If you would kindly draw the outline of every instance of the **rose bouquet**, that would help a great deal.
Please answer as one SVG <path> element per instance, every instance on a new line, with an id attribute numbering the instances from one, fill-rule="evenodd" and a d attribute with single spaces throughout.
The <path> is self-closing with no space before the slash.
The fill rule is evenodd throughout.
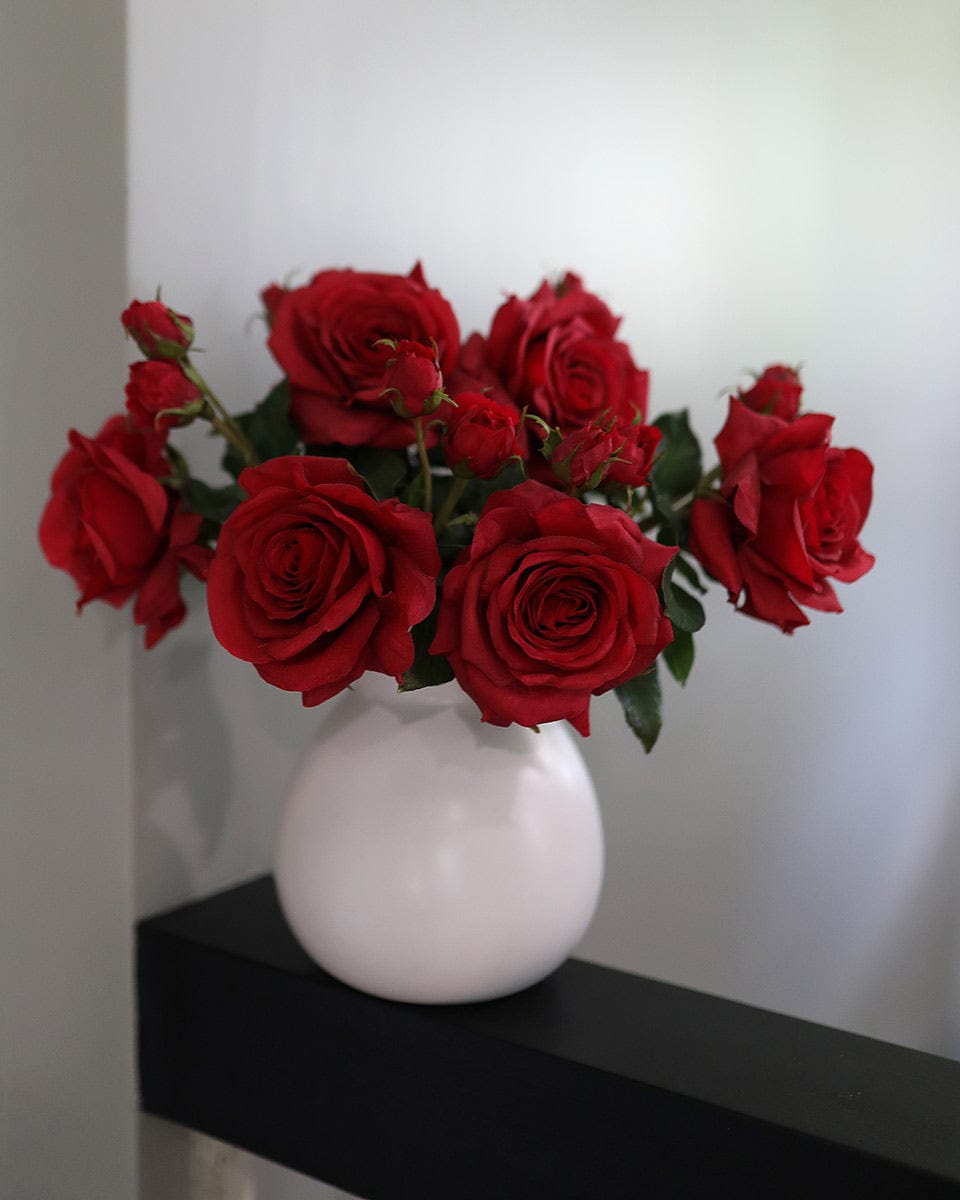
<path id="1" fill-rule="evenodd" d="M 617 336 L 619 318 L 573 274 L 543 284 L 526 300 L 511 295 L 495 312 L 488 334 L 462 338 L 454 310 L 417 265 L 408 276 L 326 269 L 301 288 L 268 287 L 262 294 L 270 349 L 284 376 L 249 412 L 230 413 L 191 358 L 194 324 L 159 300 L 131 303 L 121 321 L 144 357 L 130 366 L 125 412 L 110 417 L 94 438 L 71 431 L 40 526 L 40 543 L 50 563 L 69 572 L 80 590 L 78 609 L 95 598 L 119 607 L 130 599 L 148 649 L 183 620 L 182 573 L 206 580 L 210 622 L 220 643 L 274 685 L 319 705 L 371 670 L 393 676 L 404 691 L 456 680 L 488 723 L 529 726 L 564 719 L 587 735 L 590 697 L 615 689 L 630 724 L 649 751 L 660 729 L 659 661 L 682 684 L 692 668 L 705 575 L 718 581 L 741 612 L 791 631 L 810 620 L 804 610 L 841 611 L 832 582 L 857 580 L 874 562 L 858 541 L 871 501 L 872 466 L 862 451 L 831 446 L 831 416 L 802 412 L 798 371 L 775 365 L 729 396 L 726 421 L 715 440 L 719 463 L 706 471 L 685 411 L 647 419 L 648 376 Z M 224 481 L 211 485 L 196 477 L 171 438 L 198 420 L 224 440 Z"/>

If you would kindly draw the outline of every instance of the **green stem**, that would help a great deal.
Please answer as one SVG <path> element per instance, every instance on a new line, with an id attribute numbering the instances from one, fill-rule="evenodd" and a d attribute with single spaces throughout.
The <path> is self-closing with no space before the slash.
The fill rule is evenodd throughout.
<path id="1" fill-rule="evenodd" d="M 416 442 L 420 463 L 423 482 L 422 505 L 422 510 L 428 513 L 432 512 L 432 476 L 425 442 L 422 417 L 417 417 L 414 422 L 415 426 Z"/>
<path id="2" fill-rule="evenodd" d="M 711 469 L 707 474 L 702 477 L 697 486 L 696 492 L 700 492 L 709 489 L 712 485 L 720 480 L 721 476 L 721 466 L 718 464 Z"/>
<path id="3" fill-rule="evenodd" d="M 439 536 L 446 527 L 468 483 L 468 478 L 454 477 L 450 489 L 436 517 L 434 524 L 435 535 Z"/>
<path id="4" fill-rule="evenodd" d="M 217 431 L 242 457 L 246 465 L 251 466 L 256 465 L 261 461 L 254 447 L 226 408 L 213 392 L 201 374 L 188 359 L 183 361 L 182 368 L 185 376 L 201 390 L 205 401 L 205 410 L 202 416 L 210 422 Z"/>
<path id="5" fill-rule="evenodd" d="M 721 468 L 718 464 L 700 479 L 693 490 L 677 500 L 670 505 L 671 512 L 679 514 L 692 506 L 694 500 L 699 497 L 715 496 L 719 494 L 710 491 L 712 485 L 721 479 Z M 658 513 L 654 512 L 638 523 L 638 528 L 643 532 L 648 532 L 662 524 L 663 520 Z"/>

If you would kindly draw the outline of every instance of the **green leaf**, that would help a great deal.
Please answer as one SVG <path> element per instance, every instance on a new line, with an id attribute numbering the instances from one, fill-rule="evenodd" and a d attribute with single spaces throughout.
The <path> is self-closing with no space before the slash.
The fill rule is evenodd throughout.
<path id="1" fill-rule="evenodd" d="M 190 479 L 189 467 L 185 457 L 172 443 L 168 443 L 165 448 L 165 453 L 169 459 L 174 469 L 174 473 L 179 485 Z"/>
<path id="2" fill-rule="evenodd" d="M 422 504 L 424 488 L 423 475 L 418 471 L 403 490 L 400 497 L 403 503 L 413 508 L 420 508 Z"/>
<path id="3" fill-rule="evenodd" d="M 674 640 L 663 650 L 662 655 L 670 672 L 679 684 L 684 685 L 694 664 L 694 643 L 692 634 L 684 630 L 674 627 Z"/>
<path id="4" fill-rule="evenodd" d="M 253 446 L 261 461 L 295 453 L 299 444 L 299 435 L 289 418 L 290 399 L 288 382 L 284 378 L 271 391 L 268 396 L 250 412 L 238 415 L 234 418 Z M 222 467 L 236 479 L 246 465 L 241 455 L 232 447 L 228 447 L 222 458 Z"/>
<path id="5" fill-rule="evenodd" d="M 663 433 L 660 455 L 651 473 L 651 482 L 656 493 L 661 497 L 680 498 L 690 493 L 699 481 L 702 473 L 702 458 L 699 442 L 690 427 L 687 409 L 679 412 L 662 414 L 654 423 Z"/>
<path id="6" fill-rule="evenodd" d="M 404 451 L 384 449 L 365 446 L 345 448 L 343 455 L 366 481 L 375 499 L 384 500 L 396 496 L 407 476 L 409 469 L 408 457 Z"/>
<path id="7" fill-rule="evenodd" d="M 189 479 L 184 484 L 181 490 L 182 503 L 186 509 L 218 524 L 222 524 L 242 500 L 246 498 L 246 492 L 236 483 L 218 488 L 212 488 L 199 479 Z"/>
<path id="8" fill-rule="evenodd" d="M 702 583 L 697 572 L 692 564 L 685 558 L 678 553 L 674 558 L 675 570 L 681 574 L 687 582 L 703 595 L 707 594 L 708 588 Z"/>
<path id="9" fill-rule="evenodd" d="M 642 743 L 647 753 L 651 751 L 658 737 L 662 723 L 660 707 L 661 703 L 661 694 L 656 663 L 649 670 L 615 689 L 623 709 L 627 723 Z"/>
<path id="10" fill-rule="evenodd" d="M 526 477 L 525 469 L 521 461 L 508 460 L 507 465 L 491 480 L 472 479 L 465 490 L 463 499 L 459 507 L 479 514 L 489 499 L 495 492 L 512 488 L 523 482 Z"/>
<path id="11" fill-rule="evenodd" d="M 412 630 L 415 653 L 413 666 L 403 675 L 400 687 L 402 693 L 449 682 L 455 677 L 446 656 L 429 654 L 429 647 L 436 633 L 438 607 L 431 615 Z"/>
<path id="12" fill-rule="evenodd" d="M 663 573 L 661 591 L 664 601 L 664 612 L 675 628 L 691 633 L 697 632 L 705 624 L 705 612 L 699 601 L 694 596 L 673 584 L 673 576 L 676 569 L 677 556 L 674 556 Z"/>

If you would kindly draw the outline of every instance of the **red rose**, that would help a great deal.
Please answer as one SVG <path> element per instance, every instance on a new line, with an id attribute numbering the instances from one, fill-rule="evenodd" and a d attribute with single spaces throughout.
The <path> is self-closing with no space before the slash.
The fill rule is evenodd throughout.
<path id="1" fill-rule="evenodd" d="M 119 607 L 138 591 L 134 620 L 147 626 L 145 637 L 147 648 L 181 620 L 185 611 L 179 596 L 179 569 L 181 564 L 202 576 L 207 551 L 195 545 L 202 518 L 178 511 L 176 498 L 155 478 L 172 470 L 161 452 L 164 437 L 150 430 L 130 430 L 125 415 L 110 418 L 94 440 L 70 431 L 70 448 L 51 477 L 52 494 L 42 517 L 39 533 L 41 546 L 50 564 L 69 572 L 80 590 L 78 609 L 96 598 Z"/>
<path id="2" fill-rule="evenodd" d="M 290 382 L 292 420 L 307 443 L 327 445 L 334 443 L 402 448 L 415 440 L 410 422 L 399 417 L 382 394 L 384 367 L 391 353 L 389 347 L 376 344 L 383 339 L 436 343 L 440 369 L 445 376 L 455 367 L 459 345 L 459 331 L 455 315 L 440 292 L 429 288 L 418 263 L 408 277 L 333 269 L 318 273 L 308 286 L 286 292 L 279 300 L 270 288 L 273 323 L 268 345 Z"/>
<path id="3" fill-rule="evenodd" d="M 173 362 L 158 360 L 148 360 L 131 364 L 128 382 L 126 386 L 126 406 L 134 425 L 141 427 L 155 427 L 159 429 L 168 429 L 183 423 L 183 418 L 170 411 L 185 408 L 201 400 L 201 392 L 183 373 L 179 365 Z"/>
<path id="4" fill-rule="evenodd" d="M 488 362 L 486 339 L 480 333 L 472 333 L 461 347 L 456 367 L 452 375 L 446 377 L 447 387 L 451 395 L 466 392 L 481 392 L 504 405 L 515 407 L 512 400 L 496 370 Z"/>
<path id="5" fill-rule="evenodd" d="M 224 522 L 208 578 L 208 607 L 215 636 L 230 653 L 253 664 L 263 679 L 282 689 L 302 692 L 304 705 L 316 705 L 336 694 L 368 670 L 399 676 L 413 664 L 414 650 L 410 629 L 432 612 L 440 561 L 429 515 L 391 499 L 378 502 L 365 492 L 361 479 L 343 459 L 288 455 L 242 471 L 239 482 L 249 495 Z"/>
<path id="6" fill-rule="evenodd" d="M 577 275 L 568 274 L 556 288 L 545 282 L 528 301 L 512 295 L 495 314 L 486 346 L 487 360 L 519 407 L 526 407 L 563 432 L 606 416 L 629 423 L 646 415 L 648 373 L 636 367 L 626 344 L 613 339 L 620 322 L 598 297 L 586 291 Z"/>
<path id="7" fill-rule="evenodd" d="M 662 439 L 662 433 L 656 426 L 643 424 L 625 424 L 621 422 L 616 427 L 618 435 L 624 439 L 617 453 L 617 460 L 611 463 L 606 475 L 606 481 L 632 487 L 641 487 L 646 484 Z"/>
<path id="8" fill-rule="evenodd" d="M 799 605 L 821 611 L 842 611 L 830 580 L 855 581 L 869 570 L 875 559 L 861 548 L 858 537 L 870 507 L 872 492 L 872 464 L 858 449 L 839 449 L 828 446 L 833 417 L 809 413 L 790 422 L 775 416 L 757 413 L 731 397 L 727 422 L 715 440 L 722 470 L 721 499 L 696 499 L 691 512 L 690 550 L 716 579 L 727 587 L 730 599 L 744 612 L 790 632 L 810 621 Z"/>
<path id="9" fill-rule="evenodd" d="M 479 392 L 462 392 L 454 398 L 456 406 L 443 409 L 446 426 L 444 446 L 447 465 L 460 477 L 494 478 L 511 458 L 522 455 L 520 432 L 520 412 L 512 406 L 503 404 Z"/>
<path id="10" fill-rule="evenodd" d="M 134 338 L 142 353 L 149 359 L 179 359 L 184 357 L 193 340 L 193 326 L 190 318 L 176 313 L 159 301 L 143 302 L 134 300 L 121 316 L 121 322 L 129 335 Z"/>
<path id="11" fill-rule="evenodd" d="M 163 554 L 139 589 L 134 606 L 134 620 L 145 627 L 145 648 L 150 649 L 171 629 L 179 625 L 186 616 L 186 607 L 180 594 L 179 585 L 181 569 L 185 567 L 198 579 L 205 580 L 213 554 L 211 549 L 195 544 L 202 525 L 202 516 L 184 511 L 178 504 L 170 511 Z"/>
<path id="12" fill-rule="evenodd" d="M 483 720 L 498 725 L 532 725 L 567 718 L 584 737 L 589 733 L 589 697 L 608 691 L 645 671 L 674 636 L 657 594 L 664 569 L 676 551 L 647 539 L 623 511 L 607 505 L 586 505 L 532 480 L 513 488 L 493 494 L 483 510 L 471 545 L 462 552 L 443 584 L 437 633 L 430 652 L 447 656 L 461 686 L 481 708 Z"/>
<path id="13" fill-rule="evenodd" d="M 397 413 L 410 419 L 434 412 L 441 398 L 436 395 L 443 385 L 443 379 L 439 368 L 435 349 L 410 340 L 400 340 L 387 362 L 384 371 L 383 384 L 390 404 Z"/>
<path id="14" fill-rule="evenodd" d="M 766 367 L 751 389 L 738 391 L 738 398 L 751 409 L 756 412 L 770 414 L 788 421 L 794 420 L 798 413 L 803 389 L 798 372 L 792 368 L 780 365 Z"/>

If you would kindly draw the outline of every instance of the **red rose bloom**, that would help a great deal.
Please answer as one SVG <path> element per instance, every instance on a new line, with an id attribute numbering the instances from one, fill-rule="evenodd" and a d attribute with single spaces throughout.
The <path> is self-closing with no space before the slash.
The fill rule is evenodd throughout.
<path id="1" fill-rule="evenodd" d="M 503 726 L 514 722 L 526 726 L 567 718 L 584 737 L 589 733 L 589 698 L 626 682 L 649 668 L 674 635 L 657 594 L 664 569 L 676 551 L 649 540 L 621 510 L 605 505 L 586 505 L 532 480 L 493 495 L 483 510 L 471 546 L 463 550 L 443 585 L 437 632 L 430 652 L 447 656 L 461 686 L 479 705 L 484 721 Z"/>
<path id="2" fill-rule="evenodd" d="M 455 367 L 459 346 L 459 330 L 454 312 L 439 291 L 429 288 L 418 263 L 409 276 L 329 270 L 316 274 L 308 286 L 288 291 L 280 298 L 269 288 L 273 322 L 268 345 L 290 382 L 292 420 L 306 442 L 323 445 L 340 444 L 403 448 L 415 440 L 410 422 L 396 415 L 383 393 L 384 366 L 391 355 L 389 347 L 376 344 L 382 339 L 436 342 L 440 369 L 445 376 Z"/>
<path id="3" fill-rule="evenodd" d="M 790 422 L 775 416 L 756 413 L 732 397 L 727 422 L 715 441 L 722 470 L 721 499 L 696 499 L 691 512 L 690 550 L 716 579 L 727 587 L 730 599 L 744 612 L 790 632 L 810 621 L 799 605 L 816 610 L 842 612 L 830 580 L 855 581 L 869 570 L 875 559 L 861 548 L 858 538 L 872 499 L 872 464 L 861 451 L 828 446 L 833 417 L 809 413 Z"/>
<path id="4" fill-rule="evenodd" d="M 160 301 L 142 302 L 134 300 L 121 316 L 121 322 L 125 330 L 136 342 L 142 353 L 149 359 L 179 359 L 184 357 L 193 340 L 193 326 L 190 318 L 174 312 Z"/>
<path id="5" fill-rule="evenodd" d="M 471 334 L 461 347 L 456 367 L 451 375 L 446 376 L 447 387 L 451 395 L 466 392 L 476 392 L 481 393 L 506 406 L 515 407 L 511 397 L 505 388 L 500 376 L 488 361 L 486 339 L 477 332 Z"/>
<path id="6" fill-rule="evenodd" d="M 208 607 L 215 636 L 229 652 L 253 664 L 264 680 L 285 690 L 302 692 L 304 705 L 317 705 L 340 691 L 368 670 L 399 676 L 413 664 L 414 650 L 410 629 L 432 612 L 440 561 L 429 515 L 391 499 L 378 502 L 365 492 L 361 479 L 343 459 L 288 455 L 242 471 L 239 482 L 249 495 L 224 522 L 208 578 Z"/>
<path id="7" fill-rule="evenodd" d="M 756 412 L 770 414 L 788 421 L 794 420 L 798 413 L 803 389 L 798 372 L 792 368 L 780 365 L 766 367 L 751 389 L 738 391 L 738 398 L 751 409 Z"/>
<path id="8" fill-rule="evenodd" d="M 119 607 L 138 591 L 133 618 L 146 626 L 145 640 L 148 649 L 186 613 L 179 595 L 179 572 L 182 564 L 202 577 L 209 552 L 193 544 L 199 534 L 201 517 L 179 512 L 175 496 L 161 485 L 156 476 L 170 473 L 171 467 L 162 454 L 163 436 L 149 430 L 130 430 L 125 415 L 111 417 L 94 440 L 71 430 L 70 448 L 57 467 L 51 481 L 52 494 L 42 517 L 39 533 L 41 546 L 50 564 L 69 572 L 80 590 L 78 609 L 96 598 Z"/>
<path id="9" fill-rule="evenodd" d="M 144 641 L 148 650 L 171 629 L 179 625 L 186 617 L 186 607 L 180 594 L 179 585 L 181 569 L 185 567 L 198 579 L 205 580 L 214 551 L 196 544 L 202 524 L 202 516 L 186 512 L 176 504 L 171 509 L 166 530 L 165 545 L 162 555 L 138 591 L 134 607 L 134 618 L 137 623 L 146 626 Z"/>
<path id="10" fill-rule="evenodd" d="M 413 419 L 433 411 L 437 406 L 437 400 L 433 399 L 438 390 L 442 388 L 443 380 L 433 348 L 408 340 L 401 340 L 386 363 L 383 382 L 391 406 L 402 415 Z"/>
<path id="11" fill-rule="evenodd" d="M 456 406 L 444 408 L 443 414 L 446 425 L 444 446 L 447 465 L 460 477 L 494 478 L 512 457 L 522 456 L 520 433 L 520 412 L 512 406 L 503 404 L 479 392 L 462 392 L 454 398 Z"/>
<path id="12" fill-rule="evenodd" d="M 556 288 L 545 282 L 528 301 L 512 295 L 494 316 L 486 347 L 487 362 L 497 373 L 518 407 L 526 407 L 563 432 L 606 416 L 629 423 L 646 415 L 648 372 L 636 368 L 627 345 L 613 338 L 620 321 L 598 297 L 586 291 L 577 275 L 568 274 Z"/>
<path id="13" fill-rule="evenodd" d="M 169 411 L 184 408 L 200 400 L 201 394 L 198 388 L 185 376 L 177 363 L 159 360 L 149 360 L 131 364 L 128 382 L 126 386 L 126 406 L 134 426 L 168 429 L 182 423 L 183 418 Z"/>

